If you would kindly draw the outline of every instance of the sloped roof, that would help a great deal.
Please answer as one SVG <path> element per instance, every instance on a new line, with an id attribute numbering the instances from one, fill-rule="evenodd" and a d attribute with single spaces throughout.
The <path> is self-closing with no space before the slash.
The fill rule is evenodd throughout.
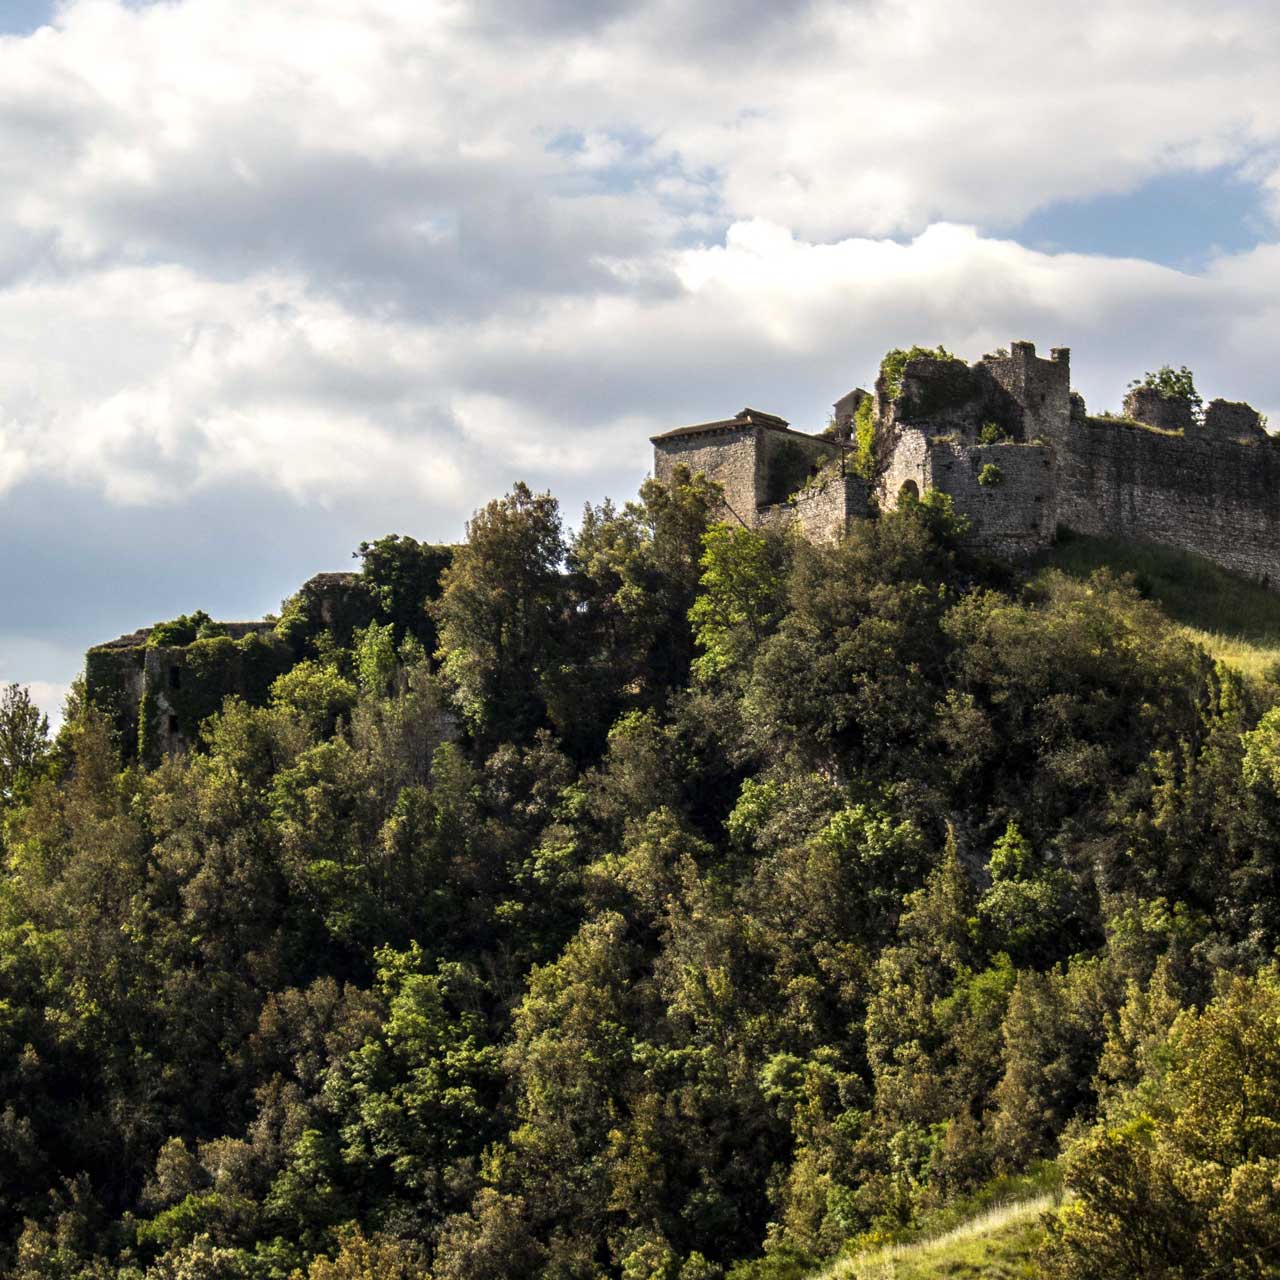
<path id="1" fill-rule="evenodd" d="M 747 407 L 743 409 L 733 418 L 675 428 L 650 438 L 653 443 L 682 437 L 758 427 L 789 432 L 789 424 L 783 418 Z"/>

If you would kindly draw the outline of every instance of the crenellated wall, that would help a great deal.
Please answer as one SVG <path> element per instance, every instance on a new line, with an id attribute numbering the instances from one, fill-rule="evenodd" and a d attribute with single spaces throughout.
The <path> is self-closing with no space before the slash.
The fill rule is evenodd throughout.
<path id="1" fill-rule="evenodd" d="M 1035 344 L 1028 342 L 1012 342 L 1007 355 L 998 353 L 984 357 L 976 367 L 985 371 L 1002 391 L 1006 416 L 1016 436 L 1026 442 L 1056 440 L 1070 414 L 1070 352 L 1068 348 L 1053 348 L 1048 360 L 1036 356 Z"/>

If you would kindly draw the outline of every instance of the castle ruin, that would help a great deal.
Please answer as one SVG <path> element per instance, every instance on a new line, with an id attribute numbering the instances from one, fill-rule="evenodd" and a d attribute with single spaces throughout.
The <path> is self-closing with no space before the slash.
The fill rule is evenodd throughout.
<path id="1" fill-rule="evenodd" d="M 943 354 L 911 357 L 893 386 L 882 371 L 873 394 L 858 388 L 836 402 L 832 426 L 820 436 L 795 431 L 781 418 L 748 408 L 729 419 L 680 428 L 653 437 L 656 478 L 669 482 L 678 464 L 703 473 L 723 486 L 725 518 L 751 528 L 797 526 L 808 539 L 823 540 L 842 534 L 851 522 L 932 490 L 945 493 L 968 523 L 972 547 L 1007 557 L 1027 556 L 1053 543 L 1060 529 L 1162 543 L 1203 555 L 1224 568 L 1270 586 L 1280 586 L 1280 444 L 1267 434 L 1259 414 L 1246 404 L 1214 400 L 1200 416 L 1188 400 L 1138 386 L 1126 396 L 1123 417 L 1090 416 L 1080 395 L 1070 389 L 1070 349 L 1054 347 L 1046 360 L 1025 340 L 970 364 Z M 851 438 L 858 415 L 869 416 L 870 439 L 856 460 Z"/>
<path id="2" fill-rule="evenodd" d="M 1043 360 L 1030 342 L 1017 342 L 970 365 L 941 352 L 904 359 L 891 378 L 883 368 L 873 393 L 857 388 L 835 402 L 832 424 L 821 435 L 796 431 L 784 419 L 747 407 L 731 418 L 678 428 L 653 437 L 656 478 L 668 484 L 681 464 L 721 485 L 724 519 L 752 529 L 794 528 L 811 541 L 833 539 L 861 520 L 932 491 L 948 494 L 974 548 L 1014 559 L 1050 546 L 1061 530 L 1158 542 L 1201 554 L 1226 569 L 1280 590 L 1280 442 L 1268 434 L 1258 413 L 1246 404 L 1214 400 L 1201 415 L 1186 398 L 1138 385 L 1126 397 L 1123 417 L 1091 416 L 1070 383 L 1070 350 L 1057 347 Z M 114 723 L 126 754 L 151 762 L 190 748 L 201 722 L 232 693 L 256 704 L 266 703 L 273 681 L 311 652 L 322 634 L 337 647 L 349 646 L 357 629 L 383 617 L 377 594 L 363 574 L 332 573 L 313 576 L 286 604 L 280 620 L 219 624 L 177 642 L 165 629 L 147 628 L 90 649 L 86 661 L 86 696 Z M 452 549 L 428 548 L 444 566 Z"/>

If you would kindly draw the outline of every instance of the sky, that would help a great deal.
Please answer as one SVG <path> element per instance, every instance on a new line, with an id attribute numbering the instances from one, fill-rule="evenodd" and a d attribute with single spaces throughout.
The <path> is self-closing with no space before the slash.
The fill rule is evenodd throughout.
<path id="1" fill-rule="evenodd" d="M 1246 399 L 1280 422 L 1280 7 L 1268 2 L 984 0 L 414 0 L 0 0 L 0 547 L 0 682 L 21 681 L 54 713 L 90 644 L 199 607 L 228 620 L 263 616 L 314 572 L 349 567 L 359 541 L 395 531 L 431 541 L 459 541 L 470 513 L 519 479 L 556 493 L 571 524 L 586 502 L 632 497 L 651 464 L 650 434 L 754 406 L 816 431 L 842 393 L 870 382 L 887 347 L 939 343 L 971 359 L 1015 338 L 1072 348 L 1073 382 L 1094 410 L 1117 408 L 1128 380 L 1165 363 L 1192 366 L 1205 398 Z"/>

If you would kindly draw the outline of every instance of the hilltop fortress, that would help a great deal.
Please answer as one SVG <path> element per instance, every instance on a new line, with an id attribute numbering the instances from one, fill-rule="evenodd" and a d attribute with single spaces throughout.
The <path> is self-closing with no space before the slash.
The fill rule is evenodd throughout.
<path id="1" fill-rule="evenodd" d="M 1052 543 L 1061 529 L 1159 542 L 1195 552 L 1254 580 L 1280 589 L 1280 443 L 1267 434 L 1261 416 L 1247 404 L 1215 400 L 1199 416 L 1188 399 L 1143 386 L 1128 393 L 1122 418 L 1091 416 L 1070 383 L 1070 351 L 1054 347 L 1047 360 L 1037 356 L 1034 344 L 1022 341 L 971 364 L 936 354 L 909 358 L 892 384 L 883 369 L 873 394 L 857 388 L 836 402 L 832 426 L 820 436 L 794 431 L 783 419 L 748 408 L 728 419 L 675 429 L 653 438 L 656 477 L 667 482 L 680 463 L 722 485 L 726 519 L 754 528 L 796 525 L 812 540 L 839 536 L 850 522 L 932 490 L 947 494 L 968 523 L 974 547 L 1011 558 L 1030 554 Z"/>
<path id="2" fill-rule="evenodd" d="M 721 484 L 724 519 L 752 528 L 795 527 L 813 541 L 839 537 L 851 524 L 933 490 L 945 493 L 968 522 L 968 537 L 975 548 L 1016 559 L 1052 544 L 1061 529 L 1155 541 L 1199 553 L 1226 568 L 1280 590 L 1280 448 L 1250 405 L 1214 400 L 1201 416 L 1187 398 L 1141 385 L 1126 396 L 1123 418 L 1090 416 L 1070 384 L 1069 350 L 1057 347 L 1043 360 L 1030 342 L 1018 342 L 971 365 L 941 352 L 884 362 L 873 394 L 858 388 L 836 401 L 832 424 L 819 435 L 797 432 L 779 417 L 748 408 L 729 419 L 683 427 L 653 437 L 656 478 L 668 483 L 681 463 Z M 362 573 L 325 573 L 312 578 L 286 603 L 281 620 L 221 624 L 192 616 L 91 648 L 86 659 L 86 694 L 115 724 L 126 753 L 152 762 L 191 746 L 199 724 L 232 693 L 258 704 L 266 702 L 273 681 L 315 650 L 318 636 L 347 647 L 358 629 L 383 618 L 378 588 Z M 413 543 L 436 587 L 453 548 Z"/>

